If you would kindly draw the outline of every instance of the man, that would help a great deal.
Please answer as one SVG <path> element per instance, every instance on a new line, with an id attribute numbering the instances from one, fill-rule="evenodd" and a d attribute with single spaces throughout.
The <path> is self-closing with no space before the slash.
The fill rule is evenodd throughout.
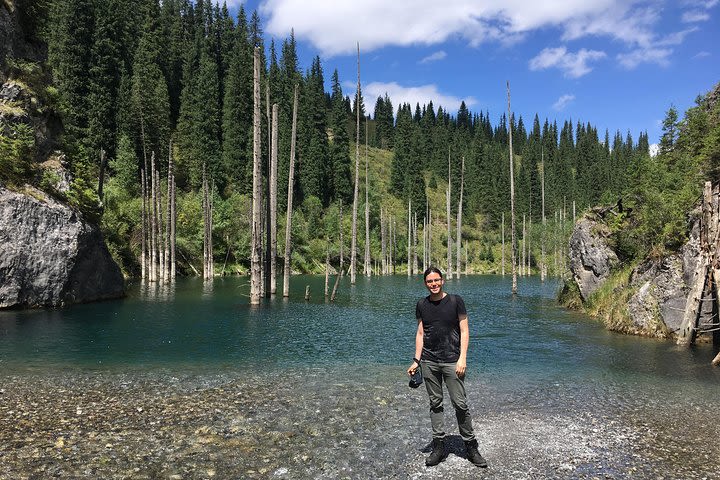
<path id="1" fill-rule="evenodd" d="M 443 422 L 443 382 L 446 386 L 457 417 L 460 434 L 466 446 L 468 460 L 480 467 L 487 467 L 487 463 L 478 450 L 478 443 L 474 434 L 471 417 L 467 404 L 464 384 L 469 340 L 468 318 L 463 299 L 458 295 L 449 294 L 443 291 L 444 279 L 441 271 L 435 267 L 430 267 L 424 273 L 424 283 L 430 294 L 419 300 L 416 307 L 417 329 L 415 341 L 415 356 L 412 364 L 407 371 L 409 375 L 413 375 L 417 368 L 421 368 L 430 402 L 430 414 L 433 434 L 432 451 L 425 461 L 427 466 L 435 466 L 445 459 L 446 455 L 444 442 L 445 434 Z"/>

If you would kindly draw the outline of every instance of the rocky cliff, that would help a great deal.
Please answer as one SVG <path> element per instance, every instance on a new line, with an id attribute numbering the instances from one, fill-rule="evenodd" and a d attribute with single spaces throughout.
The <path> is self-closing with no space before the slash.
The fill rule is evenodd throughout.
<path id="1" fill-rule="evenodd" d="M 622 283 L 610 294 L 613 298 L 608 303 L 616 310 L 622 310 L 623 321 L 614 318 L 608 326 L 613 329 L 640 335 L 660 337 L 673 337 L 680 327 L 683 316 L 687 298 L 699 255 L 699 221 L 695 221 L 690 231 L 689 239 L 678 252 L 661 258 L 648 258 L 632 269 L 627 282 Z M 587 302 L 621 265 L 616 254 L 613 250 L 606 219 L 600 212 L 604 209 L 596 209 L 577 221 L 569 242 L 570 268 L 573 276 L 572 281 L 577 285 L 582 301 Z"/>
<path id="2" fill-rule="evenodd" d="M 0 185 L 0 308 L 55 307 L 76 303 L 120 297 L 124 295 L 124 280 L 119 268 L 109 254 L 98 227 L 86 221 L 79 212 L 31 187 L 24 193 L 11 191 Z"/>

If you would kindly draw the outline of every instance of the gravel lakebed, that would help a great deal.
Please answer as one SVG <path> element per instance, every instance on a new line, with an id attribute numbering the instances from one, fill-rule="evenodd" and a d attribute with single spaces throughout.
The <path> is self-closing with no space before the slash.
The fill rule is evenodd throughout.
<path id="1" fill-rule="evenodd" d="M 676 392 L 664 392 L 662 387 L 629 391 L 626 386 L 600 385 L 592 381 L 574 380 L 553 382 L 468 374 L 467 387 L 476 434 L 490 468 L 480 469 L 467 462 L 448 399 L 445 404 L 449 457 L 437 467 L 426 468 L 423 459 L 429 453 L 430 429 L 425 389 L 409 390 L 402 366 L 366 366 L 341 369 L 308 368 L 235 370 L 227 369 L 209 372 L 86 370 L 0 373 L 0 479 L 92 478 L 115 479 L 341 479 L 600 478 L 720 479 L 720 449 L 716 396 L 696 395 L 689 399 L 680 385 Z"/>

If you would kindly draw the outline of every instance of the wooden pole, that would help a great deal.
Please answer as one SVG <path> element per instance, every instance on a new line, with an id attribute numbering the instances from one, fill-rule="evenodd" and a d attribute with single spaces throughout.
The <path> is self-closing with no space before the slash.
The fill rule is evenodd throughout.
<path id="1" fill-rule="evenodd" d="M 251 241 L 251 271 L 250 294 L 250 304 L 259 304 L 261 295 L 261 251 L 262 246 L 261 233 L 262 179 L 260 170 L 261 158 L 261 134 L 260 93 L 260 49 L 256 46 L 254 52 L 254 66 L 253 70 L 254 94 L 253 140 L 252 220 Z"/>
<path id="2" fill-rule="evenodd" d="M 461 252 L 462 232 L 461 228 L 462 222 L 462 207 L 463 201 L 464 179 L 464 166 L 465 160 L 463 154 L 462 158 L 461 169 L 461 174 L 460 191 L 457 214 L 456 237 L 457 246 L 456 259 L 456 272 L 459 279 L 461 270 Z"/>
<path id="3" fill-rule="evenodd" d="M 365 247 L 364 270 L 366 276 L 371 276 L 371 263 L 370 240 L 370 219 L 369 196 L 369 170 L 368 147 L 368 122 L 365 122 L 366 133 L 365 138 L 366 139 L 365 146 L 365 223 Z"/>
<path id="4" fill-rule="evenodd" d="M 357 44 L 357 76 L 356 129 L 356 143 L 354 193 L 352 219 L 351 259 L 350 264 L 350 282 L 353 286 L 356 282 L 357 246 L 357 217 L 359 189 L 359 139 L 360 117 L 360 68 L 359 41 Z"/>
<path id="5" fill-rule="evenodd" d="M 272 105 L 272 150 L 269 176 L 270 190 L 269 202 L 270 204 L 270 267 L 270 294 L 274 296 L 277 292 L 277 204 L 278 150 L 278 103 Z"/>
<path id="6" fill-rule="evenodd" d="M 289 166 L 287 201 L 286 223 L 285 242 L 283 297 L 289 297 L 289 288 L 291 269 L 291 230 L 293 202 L 294 172 L 296 136 L 298 101 L 298 86 L 296 83 L 294 91 L 292 127 Z"/>
<path id="7" fill-rule="evenodd" d="M 509 81 L 505 82 L 507 87 L 508 107 L 508 116 L 509 152 L 510 180 L 511 212 L 511 250 L 512 272 L 512 294 L 517 294 L 517 280 L 516 257 L 515 213 L 515 203 L 514 180 L 514 165 L 512 139 L 512 114 Z"/>
<path id="8" fill-rule="evenodd" d="M 450 151 L 450 146 L 448 146 L 448 186 L 446 192 L 446 207 L 447 229 L 447 270 L 446 275 L 447 279 L 453 279 L 452 264 L 452 248 L 453 244 L 451 234 L 451 174 Z"/>

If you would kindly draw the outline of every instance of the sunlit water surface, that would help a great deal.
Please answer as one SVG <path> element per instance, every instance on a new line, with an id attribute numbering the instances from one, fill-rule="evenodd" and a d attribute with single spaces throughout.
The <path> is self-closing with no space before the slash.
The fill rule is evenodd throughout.
<path id="1" fill-rule="evenodd" d="M 260 306 L 249 306 L 247 277 L 225 277 L 206 284 L 197 279 L 181 279 L 172 287 L 130 285 L 127 299 L 80 305 L 60 310 L 0 311 L 0 366 L 5 373 L 59 369 L 144 370 L 162 369 L 222 371 L 261 367 L 268 371 L 301 367 L 341 370 L 348 367 L 405 366 L 414 355 L 415 303 L 426 292 L 419 277 L 359 277 L 353 287 L 345 277 L 340 285 L 335 303 L 325 299 L 323 276 L 294 276 L 290 298 L 265 299 Z M 469 276 L 446 281 L 446 291 L 462 294 L 468 309 L 471 336 L 468 362 L 471 370 L 485 376 L 541 383 L 572 379 L 584 383 L 645 385 L 661 388 L 683 384 L 712 387 L 720 381 L 720 369 L 711 368 L 712 346 L 679 347 L 670 342 L 613 334 L 586 316 L 559 307 L 556 302 L 557 283 L 521 278 L 517 297 L 510 294 L 510 276 Z M 311 299 L 304 300 L 305 285 L 310 285 Z"/>

